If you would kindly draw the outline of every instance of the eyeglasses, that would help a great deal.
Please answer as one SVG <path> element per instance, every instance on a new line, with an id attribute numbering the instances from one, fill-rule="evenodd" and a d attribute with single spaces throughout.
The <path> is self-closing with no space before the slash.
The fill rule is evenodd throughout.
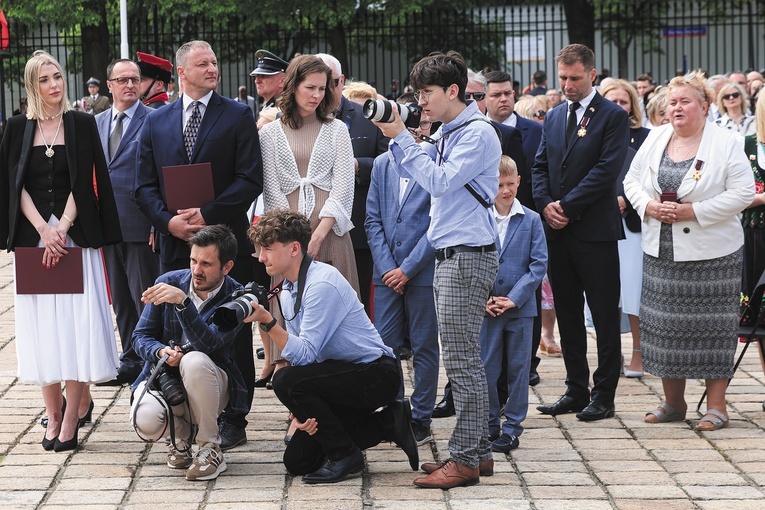
<path id="1" fill-rule="evenodd" d="M 475 99 L 477 101 L 481 101 L 485 99 L 486 94 L 483 92 L 466 92 L 465 95 L 465 100 Z"/>
<path id="2" fill-rule="evenodd" d="M 546 113 L 544 110 L 539 110 L 532 115 L 535 117 L 541 119 L 545 117 Z"/>
<path id="3" fill-rule="evenodd" d="M 121 86 L 125 86 L 128 82 L 130 82 L 135 85 L 137 85 L 141 82 L 141 78 L 139 77 L 118 77 L 120 78 L 115 78 L 107 80 L 107 81 L 114 82 Z"/>
<path id="4" fill-rule="evenodd" d="M 421 121 L 419 124 L 419 128 L 424 130 L 426 129 L 430 129 L 432 125 L 432 122 L 430 121 Z"/>
<path id="5" fill-rule="evenodd" d="M 739 98 L 741 94 L 738 92 L 734 92 L 730 94 L 726 94 L 722 95 L 722 99 L 724 100 L 728 100 L 732 98 L 735 99 Z"/>
<path id="6" fill-rule="evenodd" d="M 340 78 L 333 78 L 332 80 L 334 84 L 335 87 L 338 87 L 340 82 Z"/>
<path id="7" fill-rule="evenodd" d="M 436 90 L 438 89 L 434 89 L 434 90 L 427 91 L 429 90 L 424 90 L 421 92 L 414 92 L 414 97 L 418 104 L 423 97 L 428 104 L 429 103 L 431 94 Z M 445 91 L 447 87 L 438 87 Z"/>

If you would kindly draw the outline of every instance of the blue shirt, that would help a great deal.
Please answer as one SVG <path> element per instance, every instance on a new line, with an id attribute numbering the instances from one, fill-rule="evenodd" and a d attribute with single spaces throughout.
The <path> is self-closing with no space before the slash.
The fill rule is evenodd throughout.
<path id="1" fill-rule="evenodd" d="M 485 208 L 464 186 L 467 182 L 485 199 L 491 204 L 498 191 L 498 168 L 502 152 L 499 138 L 494 128 L 480 112 L 472 100 L 463 111 L 452 121 L 443 125 L 434 136 L 443 157 L 437 153 L 436 146 L 426 143 L 418 145 L 408 131 L 404 131 L 393 139 L 389 154 L 400 175 L 412 178 L 432 195 L 432 215 L 427 238 L 436 249 L 459 245 L 483 246 L 495 243 L 496 229 L 492 208 Z M 473 122 L 441 139 L 442 133 L 449 131 L 474 118 L 485 119 Z"/>
<path id="2" fill-rule="evenodd" d="M 379 334 L 370 321 L 355 291 L 335 267 L 319 262 L 313 262 L 308 269 L 300 310 L 293 319 L 295 301 L 297 297 L 297 284 L 284 279 L 280 300 L 289 336 L 281 355 L 292 364 L 298 366 L 332 360 L 361 364 L 373 362 L 382 356 L 395 357 L 391 349 L 384 344 Z"/>

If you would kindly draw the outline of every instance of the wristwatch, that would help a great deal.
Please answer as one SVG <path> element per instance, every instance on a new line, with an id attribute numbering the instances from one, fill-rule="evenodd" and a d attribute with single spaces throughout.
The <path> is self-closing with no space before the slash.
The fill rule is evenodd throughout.
<path id="1" fill-rule="evenodd" d="M 191 300 L 189 296 L 186 296 L 182 302 L 182 303 L 175 306 L 178 311 L 182 311 L 191 304 Z"/>
<path id="2" fill-rule="evenodd" d="M 273 319 L 269 323 L 265 324 L 261 322 L 259 326 L 262 331 L 267 333 L 268 332 L 277 324 L 277 319 L 275 318 L 271 318 Z"/>

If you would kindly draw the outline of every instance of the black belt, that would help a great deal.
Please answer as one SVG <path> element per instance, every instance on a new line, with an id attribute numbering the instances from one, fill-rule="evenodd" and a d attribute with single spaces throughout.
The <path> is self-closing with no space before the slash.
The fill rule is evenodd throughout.
<path id="1" fill-rule="evenodd" d="M 484 246 L 475 246 L 459 245 L 435 250 L 435 255 L 437 260 L 442 261 L 450 258 L 457 253 L 466 252 L 486 253 L 496 251 L 497 249 L 495 242 Z"/>
<path id="2" fill-rule="evenodd" d="M 386 355 L 384 355 L 379 358 L 369 363 L 369 365 L 388 365 L 397 367 L 399 362 L 396 358 L 392 358 Z"/>

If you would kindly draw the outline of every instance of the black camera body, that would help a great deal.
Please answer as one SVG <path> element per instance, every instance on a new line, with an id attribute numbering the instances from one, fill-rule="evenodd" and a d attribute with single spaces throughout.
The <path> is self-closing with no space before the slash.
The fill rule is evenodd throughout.
<path id="1" fill-rule="evenodd" d="M 235 291 L 229 296 L 229 301 L 221 305 L 213 312 L 212 319 L 213 323 L 217 325 L 220 331 L 225 332 L 231 331 L 241 324 L 245 318 L 252 314 L 253 310 L 251 302 L 256 302 L 265 307 L 270 299 L 269 292 L 265 287 L 254 282 L 250 282 L 241 289 Z"/>
<path id="2" fill-rule="evenodd" d="M 394 118 L 393 109 L 397 110 L 406 127 L 414 129 L 418 128 L 420 124 L 422 112 L 422 108 L 418 105 L 414 103 L 410 103 L 402 105 L 394 101 L 374 99 L 369 99 L 364 103 L 363 110 L 363 115 L 368 119 L 379 122 L 388 123 L 393 122 Z"/>
<path id="3" fill-rule="evenodd" d="M 163 363 L 154 370 L 158 371 L 155 378 L 154 383 L 155 388 L 160 392 L 167 403 L 171 406 L 176 406 L 182 404 L 186 401 L 186 394 L 180 373 L 179 368 L 170 366 L 165 363 Z M 194 350 L 188 342 L 177 347 L 184 353 Z M 169 346 L 174 347 L 178 345 L 172 340 Z M 162 358 L 166 361 L 167 355 Z"/>

